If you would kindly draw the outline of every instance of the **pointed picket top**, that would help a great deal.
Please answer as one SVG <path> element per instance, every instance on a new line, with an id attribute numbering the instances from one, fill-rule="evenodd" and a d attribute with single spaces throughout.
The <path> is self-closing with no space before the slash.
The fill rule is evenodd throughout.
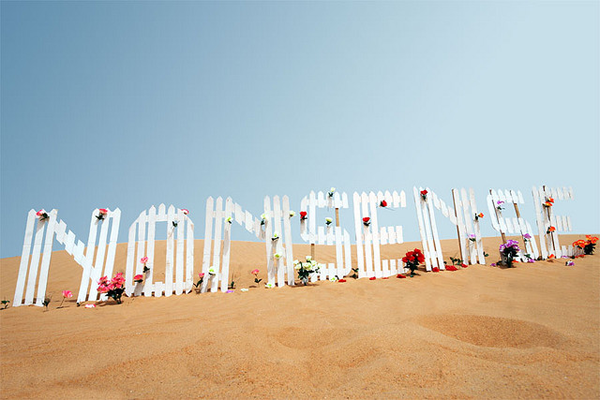
<path id="1" fill-rule="evenodd" d="M 164 203 L 161 203 L 158 208 L 158 217 L 160 218 L 164 218 L 166 215 L 166 208 Z"/>
<path id="2" fill-rule="evenodd" d="M 342 195 L 342 208 L 346 208 L 345 209 L 349 208 L 348 196 L 346 192 L 343 192 Z"/>

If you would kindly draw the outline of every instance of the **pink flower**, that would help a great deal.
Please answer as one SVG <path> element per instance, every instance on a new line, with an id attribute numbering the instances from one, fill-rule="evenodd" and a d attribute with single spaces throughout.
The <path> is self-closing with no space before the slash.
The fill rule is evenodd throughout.
<path id="1" fill-rule="evenodd" d="M 96 305 L 94 304 L 87 304 L 83 307 L 88 308 L 96 308 Z"/>
<path id="2" fill-rule="evenodd" d="M 62 292 L 63 297 L 66 298 L 71 298 L 73 295 L 71 291 L 67 290 L 66 290 Z"/>
<path id="3" fill-rule="evenodd" d="M 108 210 L 104 208 L 100 208 L 102 209 L 99 209 L 99 213 L 103 215 L 104 215 L 108 214 Z"/>
<path id="4" fill-rule="evenodd" d="M 203 278 L 205 275 L 205 273 L 201 272 L 199 274 L 199 278 Z"/>
<path id="5" fill-rule="evenodd" d="M 257 275 L 259 273 L 259 269 L 255 269 L 251 271 L 252 274 Z"/>
<path id="6" fill-rule="evenodd" d="M 189 214 L 189 210 L 187 209 L 181 209 L 181 211 L 185 214 L 183 215 L 187 215 Z"/>
<path id="7" fill-rule="evenodd" d="M 148 261 L 148 257 L 144 257 L 140 259 L 140 262 L 145 265 Z"/>
<path id="8" fill-rule="evenodd" d="M 43 214 L 47 214 L 45 210 L 44 209 L 40 209 L 36 214 L 36 216 L 38 216 L 39 217 L 45 215 Z"/>

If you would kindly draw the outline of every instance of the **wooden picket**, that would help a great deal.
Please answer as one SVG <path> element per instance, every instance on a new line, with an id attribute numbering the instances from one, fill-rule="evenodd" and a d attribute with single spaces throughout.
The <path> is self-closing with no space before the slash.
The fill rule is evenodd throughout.
<path id="1" fill-rule="evenodd" d="M 190 292 L 192 286 L 194 225 L 190 218 L 180 209 L 176 209 L 171 205 L 167 210 L 164 204 L 160 204 L 157 210 L 153 205 L 147 212 L 143 211 L 131 225 L 129 230 L 125 279 L 125 295 L 130 296 L 143 295 L 147 297 L 154 295 L 155 297 L 177 295 Z M 166 222 L 166 245 L 165 282 L 154 282 L 156 222 Z M 139 274 L 144 275 L 144 282 L 135 284 L 132 277 Z M 147 257 L 148 261 L 145 265 L 141 262 L 142 257 Z M 188 251 L 184 253 L 184 246 L 187 241 Z M 145 266 L 148 270 L 145 274 L 143 271 Z"/>
<path id="2" fill-rule="evenodd" d="M 80 241 L 76 241 L 76 236 L 72 231 L 68 231 L 65 222 L 57 219 L 57 210 L 49 211 L 47 219 L 41 221 L 34 210 L 29 210 L 22 253 L 13 306 L 28 305 L 42 306 L 45 299 L 54 238 L 58 241 L 82 268 L 82 278 L 77 302 L 86 300 L 89 286 L 90 297 L 97 295 L 95 281 L 97 274 L 102 272 L 105 267 L 112 271 L 116 246 L 120 216 L 120 209 L 108 213 L 102 226 L 95 263 L 93 263 L 98 226 L 96 216 L 99 210 L 95 209 L 92 213 L 89 237 L 94 239 L 87 247 Z M 105 256 L 108 231 L 108 220 L 112 220 L 111 236 L 107 256 Z M 88 284 L 92 278 L 92 285 Z"/>

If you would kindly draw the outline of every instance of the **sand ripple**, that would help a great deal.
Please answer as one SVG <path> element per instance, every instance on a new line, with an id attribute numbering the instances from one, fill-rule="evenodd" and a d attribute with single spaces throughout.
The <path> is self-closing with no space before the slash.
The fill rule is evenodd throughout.
<path id="1" fill-rule="evenodd" d="M 437 315 L 435 316 L 423 316 L 416 320 L 422 326 L 458 340 L 479 346 L 490 347 L 512 347 L 516 348 L 549 347 L 555 348 L 564 340 L 559 333 L 539 324 L 516 319 L 503 318 L 472 315 Z"/>

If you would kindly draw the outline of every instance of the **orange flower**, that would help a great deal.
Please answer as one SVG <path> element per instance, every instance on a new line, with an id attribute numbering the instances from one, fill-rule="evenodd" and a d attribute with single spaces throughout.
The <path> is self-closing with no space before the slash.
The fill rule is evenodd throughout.
<path id="1" fill-rule="evenodd" d="M 555 258 L 554 254 L 550 254 L 548 257 L 548 259 L 554 259 Z"/>
<path id="2" fill-rule="evenodd" d="M 586 242 L 585 241 L 580 239 L 572 243 L 574 247 L 584 248 L 586 244 Z"/>
<path id="3" fill-rule="evenodd" d="M 594 244 L 598 241 L 598 237 L 593 237 L 590 235 L 586 235 L 586 239 L 592 244 Z"/>
<path id="4" fill-rule="evenodd" d="M 551 203 L 553 202 L 547 201 L 544 203 L 543 202 L 543 206 L 548 207 L 552 207 L 553 204 Z"/>
<path id="5" fill-rule="evenodd" d="M 555 230 L 557 229 L 553 226 L 551 226 L 549 227 L 547 232 L 550 233 L 557 231 Z"/>
<path id="6" fill-rule="evenodd" d="M 548 200 L 549 202 L 554 203 L 554 199 L 551 197 L 549 197 Z"/>

